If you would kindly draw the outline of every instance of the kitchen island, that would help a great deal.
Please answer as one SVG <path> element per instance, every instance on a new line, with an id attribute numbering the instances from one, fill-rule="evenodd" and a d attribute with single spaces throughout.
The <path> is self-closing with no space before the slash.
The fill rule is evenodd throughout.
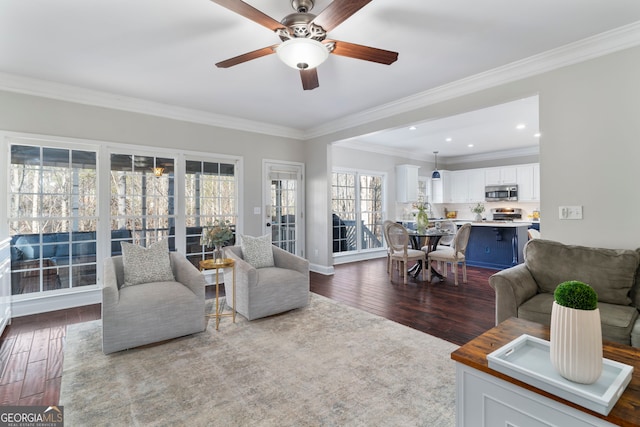
<path id="1" fill-rule="evenodd" d="M 460 226 L 465 223 L 471 223 L 472 227 L 465 256 L 467 265 L 471 266 L 498 269 L 505 269 L 523 262 L 523 248 L 528 239 L 527 231 L 532 222 L 482 221 L 477 222 L 467 221 L 456 221 L 456 225 Z"/>

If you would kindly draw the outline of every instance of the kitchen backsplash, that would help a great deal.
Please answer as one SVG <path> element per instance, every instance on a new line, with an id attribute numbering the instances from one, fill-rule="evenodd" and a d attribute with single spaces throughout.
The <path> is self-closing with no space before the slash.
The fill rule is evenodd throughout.
<path id="1" fill-rule="evenodd" d="M 476 203 L 446 203 L 444 204 L 431 204 L 431 212 L 430 217 L 435 218 L 445 218 L 445 208 L 449 211 L 457 211 L 457 219 L 472 220 L 476 215 L 471 211 L 471 207 L 476 205 Z M 491 209 L 498 208 L 518 208 L 522 209 L 522 221 L 532 221 L 533 211 L 539 210 L 539 203 L 509 202 L 484 202 L 485 212 L 482 214 L 484 219 L 491 220 Z M 413 207 L 411 203 L 396 203 L 396 220 L 412 220 L 416 211 Z"/>

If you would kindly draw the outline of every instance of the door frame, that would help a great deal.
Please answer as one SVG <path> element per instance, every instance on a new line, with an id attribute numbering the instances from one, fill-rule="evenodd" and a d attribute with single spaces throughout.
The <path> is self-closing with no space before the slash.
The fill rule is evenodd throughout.
<path id="1" fill-rule="evenodd" d="M 267 159 L 263 159 L 262 164 L 262 197 L 263 201 L 262 205 L 264 210 L 262 214 L 262 234 L 271 233 L 271 228 L 265 224 L 271 221 L 270 202 L 270 189 L 271 181 L 268 176 L 269 171 L 274 167 L 280 166 L 283 168 L 294 168 L 298 169 L 298 178 L 299 184 L 297 189 L 295 233 L 296 233 L 296 255 L 306 257 L 305 206 L 306 201 L 305 194 L 305 164 L 301 162 L 286 161 Z"/>

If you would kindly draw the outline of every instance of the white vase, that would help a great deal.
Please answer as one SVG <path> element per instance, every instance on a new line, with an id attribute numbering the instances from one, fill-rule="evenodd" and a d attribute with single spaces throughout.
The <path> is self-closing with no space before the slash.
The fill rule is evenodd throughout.
<path id="1" fill-rule="evenodd" d="M 592 384 L 598 380 L 602 372 L 602 336 L 599 309 L 591 310 L 582 310 L 565 307 L 557 304 L 554 300 L 552 310 L 550 336 L 550 355 L 552 364 L 561 376 L 571 381 L 584 384 Z"/>

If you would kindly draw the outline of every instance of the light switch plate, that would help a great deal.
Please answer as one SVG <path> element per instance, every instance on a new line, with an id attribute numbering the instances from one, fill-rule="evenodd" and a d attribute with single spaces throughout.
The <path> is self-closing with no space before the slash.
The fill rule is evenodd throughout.
<path id="1" fill-rule="evenodd" d="M 261 208 L 259 207 L 254 207 L 254 214 L 256 215 L 260 215 L 261 213 Z"/>
<path id="2" fill-rule="evenodd" d="M 583 219 L 583 206 L 559 206 L 559 218 L 562 220 L 579 220 Z"/>

